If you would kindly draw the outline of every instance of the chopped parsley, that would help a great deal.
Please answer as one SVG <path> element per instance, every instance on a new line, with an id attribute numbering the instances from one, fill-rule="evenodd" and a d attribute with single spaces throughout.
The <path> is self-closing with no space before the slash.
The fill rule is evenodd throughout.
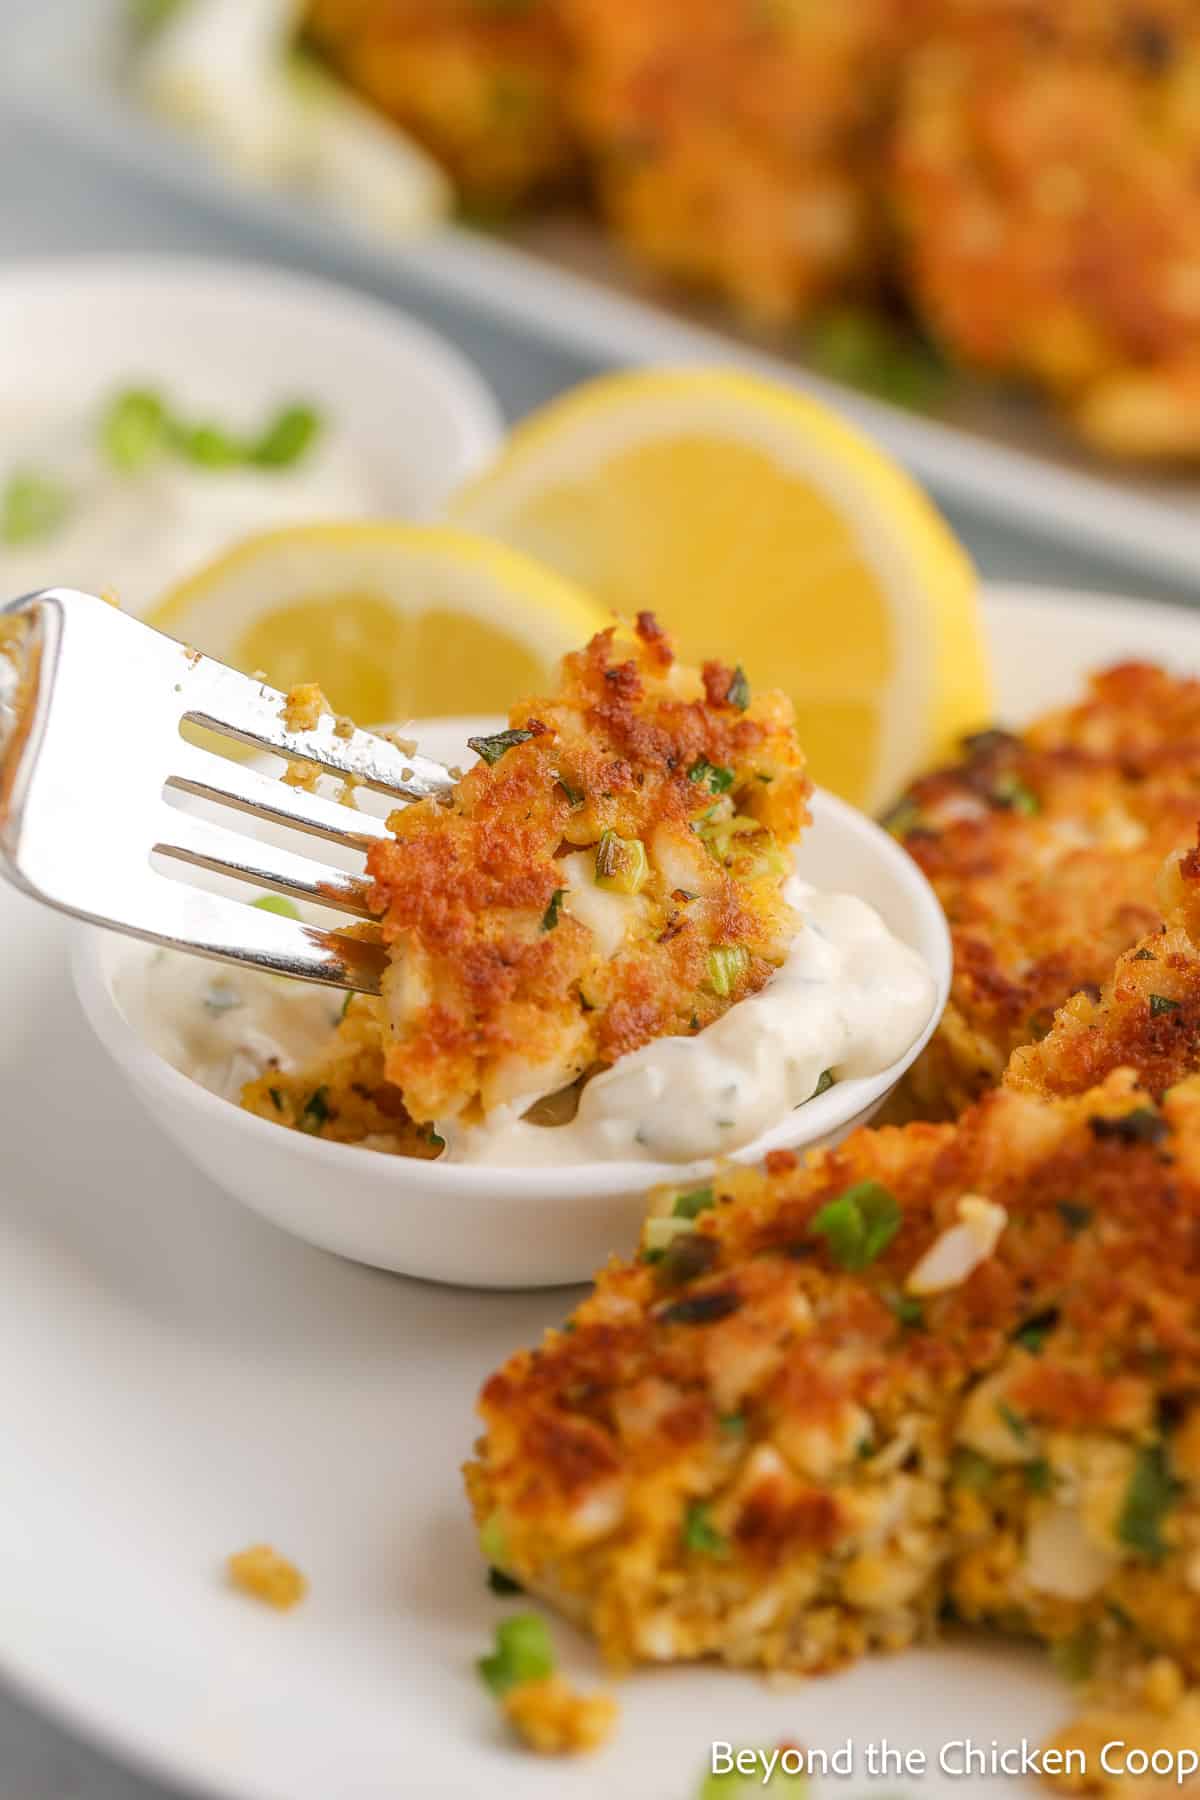
<path id="1" fill-rule="evenodd" d="M 1026 1421 L 1006 1402 L 1002 1400 L 996 1403 L 996 1412 L 1013 1436 L 1019 1441 L 1024 1441 L 1029 1433 Z"/>
<path id="2" fill-rule="evenodd" d="M 720 1415 L 718 1419 L 719 1428 L 722 1434 L 731 1439 L 741 1438 L 745 1435 L 746 1427 L 746 1420 L 744 1414 L 736 1412 Z"/>
<path id="3" fill-rule="evenodd" d="M 562 790 L 572 808 L 576 809 L 583 806 L 585 798 L 583 790 L 577 789 L 570 784 L 560 773 L 557 777 L 557 784 Z"/>
<path id="4" fill-rule="evenodd" d="M 830 1069 L 826 1069 L 821 1072 L 816 1085 L 810 1098 L 815 1098 L 829 1090 L 835 1084 L 835 1077 Z"/>
<path id="5" fill-rule="evenodd" d="M 1057 1210 L 1071 1236 L 1077 1236 L 1087 1227 L 1093 1216 L 1093 1209 L 1085 1204 L 1067 1201 L 1058 1202 Z"/>
<path id="6" fill-rule="evenodd" d="M 1131 960 L 1142 961 L 1156 961 L 1157 959 L 1154 953 L 1147 947 L 1143 947 L 1132 953 Z"/>
<path id="7" fill-rule="evenodd" d="M 659 1259 L 659 1281 L 667 1287 L 680 1287 L 710 1271 L 719 1260 L 720 1248 L 718 1241 L 710 1235 L 685 1230 L 665 1246 Z"/>
<path id="8" fill-rule="evenodd" d="M 1049 1493 L 1053 1486 L 1053 1477 L 1050 1463 L 1044 1458 L 1038 1458 L 1025 1464 L 1023 1471 L 1027 1488 L 1035 1494 L 1044 1495 Z"/>
<path id="9" fill-rule="evenodd" d="M 1097 1141 L 1114 1140 L 1130 1146 L 1140 1144 L 1153 1145 L 1168 1134 L 1169 1128 L 1166 1120 L 1153 1108 L 1141 1107 L 1117 1117 L 1092 1116 L 1087 1123 Z"/>
<path id="10" fill-rule="evenodd" d="M 524 1592 L 523 1586 L 494 1565 L 487 1570 L 487 1583 L 490 1590 L 499 1597 L 510 1597 Z"/>
<path id="11" fill-rule="evenodd" d="M 735 669 L 726 694 L 726 702 L 740 711 L 745 711 L 749 705 L 751 696 L 749 683 L 742 666 L 738 665 Z"/>
<path id="12" fill-rule="evenodd" d="M 1033 1316 L 1013 1333 L 1012 1342 L 1033 1354 L 1040 1354 L 1046 1339 L 1058 1322 L 1058 1312 L 1054 1309 L 1048 1309 L 1043 1313 Z"/>
<path id="13" fill-rule="evenodd" d="M 682 1533 L 683 1541 L 686 1548 L 693 1553 L 721 1558 L 729 1555 L 728 1539 L 712 1525 L 709 1506 L 703 1502 L 691 1502 L 686 1509 Z"/>
<path id="14" fill-rule="evenodd" d="M 900 1324 L 908 1328 L 918 1328 L 924 1325 L 924 1313 L 921 1301 L 916 1297 L 901 1293 L 897 1293 L 888 1298 L 887 1304 Z"/>
<path id="15" fill-rule="evenodd" d="M 952 1467 L 952 1478 L 955 1484 L 979 1492 L 987 1491 L 993 1483 L 996 1473 L 995 1465 L 985 1456 L 967 1447 L 960 1447 L 954 1451 Z"/>
<path id="16" fill-rule="evenodd" d="M 558 887 L 553 894 L 542 917 L 541 928 L 544 933 L 554 929 L 558 925 L 562 902 L 567 889 Z"/>
<path id="17" fill-rule="evenodd" d="M 522 1683 L 543 1679 L 553 1673 L 555 1662 L 553 1647 L 545 1621 L 536 1614 L 516 1614 L 504 1620 L 496 1627 L 494 1652 L 478 1660 L 479 1675 L 498 1699 Z"/>
<path id="18" fill-rule="evenodd" d="M 277 1112 L 282 1113 L 284 1109 L 283 1097 L 280 1090 L 275 1087 L 269 1087 L 268 1092 L 269 1096 Z"/>
<path id="19" fill-rule="evenodd" d="M 319 1134 L 322 1127 L 330 1118 L 330 1111 L 328 1103 L 328 1090 L 326 1086 L 319 1086 L 310 1096 L 303 1108 L 299 1123 L 301 1131 L 311 1134 Z"/>
<path id="20" fill-rule="evenodd" d="M 488 766 L 493 766 L 512 748 L 531 739 L 535 734 L 529 730 L 512 728 L 491 735 L 472 737 L 467 740 L 469 746 Z"/>
<path id="21" fill-rule="evenodd" d="M 1179 1010 L 1180 1002 L 1167 996 L 1151 993 L 1149 997 L 1149 1008 L 1151 1017 L 1156 1017 Z"/>
<path id="22" fill-rule="evenodd" d="M 169 415 L 162 395 L 151 389 L 132 387 L 116 393 L 107 404 L 101 417 L 99 429 L 100 448 L 111 465 L 122 474 L 137 474 L 167 450 L 169 441 Z"/>
<path id="23" fill-rule="evenodd" d="M 832 1259 L 847 1270 L 860 1270 L 868 1266 L 886 1249 L 900 1227 L 902 1216 L 900 1208 L 891 1191 L 876 1181 L 866 1181 L 852 1186 L 823 1206 L 811 1220 L 811 1229 L 825 1236 Z"/>
<path id="24" fill-rule="evenodd" d="M 716 1322 L 739 1310 L 742 1304 L 741 1296 L 732 1289 L 719 1289 L 688 1296 L 667 1306 L 659 1316 L 662 1323 L 671 1324 L 703 1325 Z"/>
<path id="25" fill-rule="evenodd" d="M 1152 1561 L 1159 1561 L 1168 1548 L 1162 1536 L 1162 1524 L 1175 1499 L 1176 1485 L 1170 1473 L 1165 1446 L 1158 1444 L 1143 1448 L 1139 1453 L 1127 1489 L 1117 1525 L 1117 1535 L 1127 1545 Z"/>
<path id="26" fill-rule="evenodd" d="M 733 770 L 727 767 L 714 765 L 704 757 L 700 757 L 688 768 L 688 778 L 693 784 L 705 786 L 713 795 L 726 793 L 733 785 L 735 779 Z"/>

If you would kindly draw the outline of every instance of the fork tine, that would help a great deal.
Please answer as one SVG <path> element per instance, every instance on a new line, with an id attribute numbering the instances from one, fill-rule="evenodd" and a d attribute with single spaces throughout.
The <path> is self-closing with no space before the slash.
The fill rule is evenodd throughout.
<path id="1" fill-rule="evenodd" d="M 326 773 L 352 778 L 358 783 L 409 801 L 448 791 L 455 785 L 449 770 L 427 758 L 402 751 L 390 741 L 362 729 L 343 731 L 333 715 L 323 715 L 312 729 L 292 730 L 285 724 L 286 695 L 212 659 L 180 646 L 185 666 L 179 682 L 182 717 L 248 745 L 320 767 Z"/>
<path id="2" fill-rule="evenodd" d="M 383 820 L 343 804 L 290 785 L 254 769 L 182 741 L 173 755 L 178 770 L 167 777 L 167 785 L 198 797 L 222 803 L 276 823 L 366 851 L 370 844 L 391 837 Z"/>
<path id="3" fill-rule="evenodd" d="M 175 949 L 195 951 L 225 963 L 253 967 L 318 984 L 378 995 L 387 959 L 383 946 L 376 941 L 354 937 L 345 931 L 299 922 L 253 907 L 245 902 L 167 879 L 147 868 L 142 904 L 121 921 L 103 918 L 94 921 Z"/>
<path id="4" fill-rule="evenodd" d="M 363 916 L 371 916 L 368 900 L 371 885 L 364 877 L 350 874 L 259 839 L 249 837 L 167 806 L 160 818 L 160 835 L 151 847 L 162 855 L 301 899 L 315 902 Z"/>

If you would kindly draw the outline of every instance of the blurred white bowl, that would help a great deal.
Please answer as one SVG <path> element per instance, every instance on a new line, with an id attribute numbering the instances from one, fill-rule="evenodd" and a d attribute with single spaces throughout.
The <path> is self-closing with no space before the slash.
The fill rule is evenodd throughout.
<path id="1" fill-rule="evenodd" d="M 192 481 L 199 529 L 145 551 L 144 514 L 154 497 L 118 475 L 99 493 L 85 486 L 99 520 L 80 567 L 71 566 L 70 532 L 22 546 L 0 546 L 0 586 L 15 594 L 52 583 L 115 589 L 127 610 L 141 612 L 160 591 L 252 528 L 356 512 L 418 520 L 433 516 L 462 481 L 488 461 L 503 434 L 500 410 L 482 378 L 452 345 L 406 314 L 340 286 L 260 265 L 173 257 L 76 257 L 7 267 L 0 275 L 0 400 L 6 427 L 0 474 L 26 466 L 53 477 L 77 440 L 81 452 L 107 397 L 131 385 L 157 388 L 190 417 L 255 430 L 281 405 L 304 400 L 319 410 L 328 427 L 304 468 L 279 472 L 198 474 Z"/>
<path id="2" fill-rule="evenodd" d="M 72 959 L 77 992 L 96 1033 L 153 1117 L 192 1162 L 245 1204 L 306 1241 L 362 1262 L 438 1281 L 495 1288 L 550 1286 L 585 1280 L 614 1252 L 628 1253 L 637 1241 L 646 1189 L 657 1183 L 695 1180 L 712 1171 L 713 1163 L 667 1164 L 646 1161 L 596 1164 L 560 1169 L 475 1167 L 405 1159 L 325 1141 L 279 1127 L 217 1097 L 166 1063 L 128 1022 L 113 996 L 118 971 L 148 948 L 94 928 L 79 926 Z M 951 955 L 946 922 L 932 889 L 906 852 L 880 827 L 837 798 L 819 791 L 813 801 L 813 821 L 796 854 L 798 873 L 819 888 L 858 894 L 873 904 L 890 928 L 924 958 L 933 975 L 937 995 L 928 1024 L 900 1059 L 876 1076 L 837 1082 L 732 1156 L 734 1162 L 754 1162 L 772 1147 L 807 1149 L 835 1143 L 875 1111 L 928 1040 L 950 991 Z M 442 721 L 419 728 L 421 750 L 447 761 L 469 760 L 464 737 L 480 722 Z"/>

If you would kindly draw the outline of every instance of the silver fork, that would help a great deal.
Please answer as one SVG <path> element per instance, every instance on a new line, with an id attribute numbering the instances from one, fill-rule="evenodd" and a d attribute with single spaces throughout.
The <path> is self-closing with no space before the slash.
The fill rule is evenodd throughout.
<path id="1" fill-rule="evenodd" d="M 430 797 L 453 786 L 447 769 L 362 730 L 340 736 L 330 715 L 303 732 L 285 727 L 284 694 L 184 646 L 87 593 L 49 588 L 0 608 L 0 618 L 23 617 L 26 641 L 7 732 L 0 731 L 0 872 L 30 896 L 71 915 L 162 945 L 345 989 L 377 993 L 385 961 L 382 945 L 339 930 L 300 922 L 173 879 L 151 864 L 152 854 L 357 916 L 369 917 L 366 879 L 198 816 L 169 802 L 171 792 L 194 796 L 360 852 L 389 835 L 383 821 L 192 744 L 179 734 L 185 721 L 405 801 Z"/>

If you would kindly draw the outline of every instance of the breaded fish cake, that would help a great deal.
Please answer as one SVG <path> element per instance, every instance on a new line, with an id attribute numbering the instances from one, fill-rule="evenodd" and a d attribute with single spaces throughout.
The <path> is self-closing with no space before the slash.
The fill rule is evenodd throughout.
<path id="1" fill-rule="evenodd" d="M 1106 453 L 1136 458 L 1200 455 L 1200 14 L 1192 0 L 929 0 L 925 25 L 904 59 L 891 155 L 892 188 L 908 294 L 932 333 L 961 364 L 1032 381 L 1058 399 L 1083 437 Z"/>
<path id="2" fill-rule="evenodd" d="M 515 707 L 506 731 L 474 742 L 480 758 L 445 801 L 420 802 L 392 813 L 392 839 L 371 847 L 372 900 L 391 959 L 382 1001 L 352 1001 L 328 1060 L 282 1080 L 273 1074 L 246 1093 L 253 1110 L 325 1135 L 386 1133 L 389 1108 L 395 1131 L 454 1119 L 469 1125 L 500 1106 L 526 1106 L 661 1036 L 695 1034 L 766 981 L 784 958 L 799 921 L 783 896 L 794 845 L 807 818 L 808 784 L 787 698 L 775 692 L 752 695 L 743 672 L 711 661 L 700 672 L 680 665 L 652 614 L 642 614 L 635 630 L 608 630 L 565 660 L 559 691 Z M 314 1122 L 310 1096 L 323 1091 Z"/>
<path id="3" fill-rule="evenodd" d="M 907 1077 L 901 1101 L 911 1117 L 952 1117 L 999 1080 L 1012 1051 L 1047 1032 L 1055 1012 L 1073 993 L 1100 990 L 1119 955 L 1162 922 L 1155 881 L 1168 853 L 1194 840 L 1200 790 L 1200 683 L 1140 664 L 1126 664 L 1094 677 L 1082 702 L 1039 720 L 1021 736 L 990 731 L 967 741 L 964 762 L 918 779 L 890 815 L 891 826 L 933 884 L 951 925 L 955 965 L 950 1001 L 936 1035 Z"/>
<path id="4" fill-rule="evenodd" d="M 646 267 L 730 298 L 748 313 L 773 320 L 799 317 L 823 296 L 869 279 L 875 273 L 880 235 L 869 180 L 882 129 L 882 99 L 896 22 L 895 0 L 811 0 L 798 6 L 791 0 L 653 0 L 562 0 L 577 124 L 587 149 L 600 203 L 620 238 Z"/>
<path id="5" fill-rule="evenodd" d="M 729 1663 L 821 1672 L 872 1648 L 899 1648 L 930 1630 L 948 1594 L 961 1614 L 1063 1643 L 1091 1629 L 1129 1653 L 1162 1647 L 1200 1673 L 1200 1079 L 1177 1086 L 1159 1111 L 1128 1070 L 1081 1096 L 1050 1101 L 1005 1089 L 990 1094 L 956 1124 L 865 1130 L 803 1167 L 788 1153 L 660 1202 L 638 1262 L 612 1262 L 568 1325 L 493 1374 L 480 1397 L 484 1433 L 466 1479 L 487 1555 L 589 1629 L 614 1663 L 718 1657 Z"/>
<path id="6" fill-rule="evenodd" d="M 1097 1084 L 1118 1068 L 1134 1068 L 1142 1085 L 1158 1100 L 1172 1086 L 1200 1070 L 1200 849 L 1194 848 L 1169 858 L 1157 884 L 1167 921 L 1119 958 L 1112 974 L 1099 993 L 1081 992 L 1070 998 L 1056 1015 L 1051 1030 L 1042 1040 L 1015 1051 L 1003 1079 L 1008 1087 L 1047 1096 L 1076 1093 Z"/>
<path id="7" fill-rule="evenodd" d="M 479 4 L 477 0 L 309 0 L 304 24 L 308 40 L 355 89 L 434 152 L 469 203 L 500 208 L 570 182 L 575 166 L 574 146 L 564 107 L 564 53 L 553 0 L 521 0 L 521 4 Z"/>

